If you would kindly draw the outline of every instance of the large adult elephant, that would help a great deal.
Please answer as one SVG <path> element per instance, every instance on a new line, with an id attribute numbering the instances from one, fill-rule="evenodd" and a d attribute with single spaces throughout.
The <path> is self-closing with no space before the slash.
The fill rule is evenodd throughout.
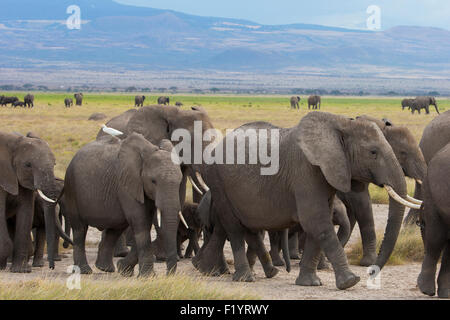
<path id="1" fill-rule="evenodd" d="M 136 264 L 139 263 L 139 276 L 147 276 L 153 274 L 154 257 L 150 247 L 151 243 L 150 234 L 152 220 L 155 212 L 162 223 L 166 250 L 168 254 L 167 267 L 168 272 L 176 272 L 177 252 L 176 241 L 179 217 L 181 213 L 180 194 L 180 185 L 183 179 L 180 167 L 171 160 L 171 150 L 166 149 L 165 145 L 155 146 L 138 133 L 132 133 L 123 140 L 113 137 L 105 137 L 86 145 L 77 152 L 67 169 L 63 197 L 65 215 L 69 220 L 73 229 L 74 247 L 74 264 L 80 268 L 82 274 L 92 273 L 87 261 L 85 250 L 85 239 L 88 226 L 92 226 L 107 232 L 101 242 L 95 267 L 107 272 L 114 272 L 113 251 L 115 243 L 125 229 L 130 226 L 134 235 L 134 243 L 129 254 L 118 262 L 118 270 L 125 275 L 132 274 Z"/>
<path id="2" fill-rule="evenodd" d="M 438 296 L 441 298 L 450 298 L 450 200 L 449 196 L 450 188 L 448 182 L 450 178 L 450 144 L 446 144 L 431 160 L 428 167 L 428 171 L 423 186 L 423 193 L 424 197 L 423 210 L 420 215 L 419 225 L 421 226 L 422 236 L 425 249 L 425 254 L 420 274 L 417 281 L 418 286 L 422 293 L 432 296 L 434 296 L 436 291 L 435 277 L 438 260 L 442 256 L 440 271 L 437 281 L 438 285 Z"/>
<path id="3" fill-rule="evenodd" d="M 83 97 L 83 93 L 76 93 L 75 92 L 74 97 L 76 101 L 76 105 L 78 106 L 82 106 Z"/>
<path id="4" fill-rule="evenodd" d="M 135 107 L 138 106 L 144 107 L 143 106 L 144 102 L 146 97 L 144 96 L 135 96 Z"/>
<path id="5" fill-rule="evenodd" d="M 169 105 L 170 103 L 170 98 L 165 96 L 162 96 L 157 99 L 159 100 L 157 100 L 159 105 L 167 105 L 165 104 Z"/>
<path id="6" fill-rule="evenodd" d="M 390 121 L 385 119 L 381 120 L 368 116 L 359 116 L 356 121 L 369 121 L 374 123 L 380 128 L 386 139 L 392 148 L 405 176 L 413 179 L 417 181 L 422 181 L 426 172 L 426 163 L 423 155 L 415 139 L 409 129 L 405 127 L 393 125 Z M 360 230 L 363 247 L 363 256 L 360 261 L 360 265 L 365 266 L 369 266 L 375 263 L 377 257 L 376 252 L 376 234 L 371 201 L 369 191 L 369 183 L 363 183 L 363 188 L 357 192 L 353 191 L 346 193 L 338 191 L 337 195 L 345 204 L 350 221 L 352 231 L 357 221 Z"/>
<path id="7" fill-rule="evenodd" d="M 308 98 L 308 109 L 310 109 L 312 105 L 312 110 L 313 109 L 320 109 L 321 101 L 321 97 L 317 95 L 313 95 Z"/>
<path id="8" fill-rule="evenodd" d="M 55 201 L 59 195 L 55 183 L 54 171 L 55 158 L 47 143 L 31 133 L 25 136 L 0 132 L 0 165 L 2 169 L 0 177 L 0 269 L 5 269 L 8 256 L 12 253 L 12 261 L 11 272 L 24 273 L 32 271 L 28 263 L 29 247 L 31 240 L 30 236 L 33 217 L 33 205 L 36 191 L 46 202 L 44 209 L 45 224 L 47 232 L 46 236 L 48 249 L 49 264 L 50 268 L 54 268 L 55 237 L 56 228 L 62 236 L 62 230 L 56 215 Z M 15 229 L 13 243 L 9 237 L 6 223 L 6 219 L 15 217 Z"/>
<path id="9" fill-rule="evenodd" d="M 0 105 L 5 106 L 8 104 L 12 104 L 11 105 L 16 102 L 20 100 L 16 97 L 7 97 L 3 96 L 1 100 L 0 98 Z"/>
<path id="10" fill-rule="evenodd" d="M 417 97 L 411 101 L 410 102 L 410 108 L 413 115 L 416 110 L 420 115 L 420 112 L 421 108 L 426 110 L 426 114 L 429 114 L 429 106 L 433 104 L 435 108 L 437 113 L 439 114 L 437 103 L 434 97 L 424 96 L 420 96 L 422 97 Z"/>
<path id="11" fill-rule="evenodd" d="M 447 145 L 450 141 L 450 111 L 446 111 L 432 120 L 424 129 L 419 145 L 424 157 L 426 164 L 428 164 L 438 151 Z M 405 224 L 408 225 L 413 224 L 417 221 L 419 212 L 418 210 L 410 210 L 405 219 Z M 416 180 L 414 198 L 422 199 L 422 190 L 421 181 Z"/>
<path id="12" fill-rule="evenodd" d="M 212 196 L 211 212 L 215 223 L 213 232 L 208 242 L 203 245 L 199 253 L 193 260 L 194 266 L 206 274 L 216 270 L 226 271 L 224 264 L 223 247 L 226 237 L 230 240 L 234 256 L 235 272 L 232 279 L 242 281 L 254 281 L 245 253 L 244 240 L 255 249 L 261 262 L 265 261 L 269 255 L 258 236 L 259 230 L 279 230 L 300 224 L 307 235 L 299 276 L 296 281 L 296 285 L 313 286 L 322 285 L 315 272 L 321 248 L 334 268 L 337 287 L 342 290 L 353 286 L 361 279 L 350 270 L 344 250 L 337 237 L 331 219 L 331 205 L 337 190 L 344 192 L 363 189 L 362 183 L 371 182 L 387 189 L 391 197 L 385 235 L 376 264 L 380 269 L 384 266 L 393 250 L 400 230 L 405 205 L 415 206 L 406 201 L 406 184 L 402 170 L 391 147 L 378 127 L 369 121 L 358 121 L 328 113 L 312 112 L 303 118 L 297 126 L 288 129 L 280 128 L 264 122 L 250 123 L 237 129 L 218 144 L 215 150 L 227 150 L 228 143 L 234 143 L 234 148 L 228 147 L 236 153 L 238 137 L 245 140 L 244 152 L 247 160 L 250 150 L 255 150 L 258 139 L 250 139 L 245 130 L 257 130 L 252 132 L 268 145 L 273 141 L 271 152 L 276 153 L 279 146 L 279 170 L 272 175 L 262 175 L 260 170 L 267 167 L 261 164 L 212 164 L 202 174 L 210 188 Z"/>
<path id="13" fill-rule="evenodd" d="M 28 95 L 25 95 L 24 100 L 25 105 L 30 108 L 34 107 L 34 95 L 30 94 L 26 94 Z"/>
<path id="14" fill-rule="evenodd" d="M 406 108 L 410 109 L 413 101 L 415 100 L 413 99 L 404 99 L 401 101 L 402 109 L 403 111 Z"/>
<path id="15" fill-rule="evenodd" d="M 299 105 L 301 98 L 298 96 L 292 96 L 290 99 L 290 104 L 292 109 L 299 109 Z"/>

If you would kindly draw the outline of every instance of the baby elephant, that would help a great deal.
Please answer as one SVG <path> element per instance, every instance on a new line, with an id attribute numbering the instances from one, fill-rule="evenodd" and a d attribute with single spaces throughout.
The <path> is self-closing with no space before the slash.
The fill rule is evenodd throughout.
<path id="1" fill-rule="evenodd" d="M 139 276 L 153 276 L 154 255 L 151 249 L 150 229 L 155 213 L 161 225 L 165 248 L 168 253 L 167 268 L 169 273 L 176 272 L 177 258 L 176 239 L 181 208 L 180 201 L 180 188 L 182 177 L 180 166 L 175 164 L 171 158 L 171 141 L 163 140 L 160 147 L 153 145 L 140 134 L 133 133 L 123 140 L 108 135 L 86 145 L 77 152 L 66 170 L 64 192 L 62 198 L 66 215 L 72 227 L 74 243 L 74 265 L 78 266 L 83 274 L 93 273 L 86 259 L 85 240 L 88 225 L 106 231 L 99 246 L 96 268 L 106 272 L 114 272 L 113 257 L 114 246 L 125 229 L 130 226 L 134 235 L 131 251 L 126 257 L 118 261 L 118 271 L 125 276 L 132 275 L 135 265 L 139 262 Z"/>
<path id="2" fill-rule="evenodd" d="M 417 280 L 420 291 L 427 295 L 434 296 L 436 291 L 435 278 L 437 265 L 439 258 L 442 254 L 441 266 L 437 280 L 438 288 L 438 296 L 441 298 L 449 298 L 450 292 L 450 187 L 448 182 L 450 179 L 450 144 L 448 144 L 436 154 L 429 163 L 428 168 L 427 175 L 423 184 L 424 195 L 424 199 L 419 219 L 425 251 L 421 272 Z"/>
<path id="3" fill-rule="evenodd" d="M 12 106 L 15 107 L 19 106 L 20 107 L 25 107 L 25 103 L 21 101 L 16 101 L 12 103 Z"/>
<path id="4" fill-rule="evenodd" d="M 66 98 L 64 101 L 66 109 L 67 108 L 73 106 L 73 99 L 71 98 Z"/>

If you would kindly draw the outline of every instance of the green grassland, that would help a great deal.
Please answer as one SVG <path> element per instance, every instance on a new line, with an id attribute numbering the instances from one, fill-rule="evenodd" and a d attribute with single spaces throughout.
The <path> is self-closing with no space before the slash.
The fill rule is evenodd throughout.
<path id="1" fill-rule="evenodd" d="M 108 120 L 97 122 L 87 120 L 90 115 L 95 112 L 105 113 L 109 118 L 113 117 L 133 107 L 135 94 L 105 94 L 101 93 L 85 94 L 82 107 L 64 108 L 64 98 L 73 96 L 67 93 L 35 93 L 35 108 L 31 109 L 0 107 L 0 130 L 8 132 L 18 132 L 24 134 L 31 131 L 38 135 L 49 143 L 57 159 L 56 172 L 57 177 L 64 178 L 65 171 L 74 154 L 85 144 L 94 140 L 101 124 Z M 300 110 L 291 110 L 289 106 L 289 96 L 242 96 L 220 95 L 169 95 L 173 105 L 177 100 L 184 104 L 183 108 L 189 108 L 194 105 L 199 105 L 206 109 L 215 127 L 222 130 L 235 128 L 245 123 L 255 121 L 267 121 L 279 126 L 286 127 L 294 126 L 308 112 L 305 96 L 301 100 Z M 400 98 L 366 97 L 322 97 L 322 111 L 345 115 L 352 117 L 365 114 L 380 118 L 389 118 L 394 124 L 408 127 L 415 137 L 419 141 L 425 126 L 437 115 L 433 108 L 430 114 L 413 115 L 407 110 L 401 111 Z M 374 202 L 379 203 L 387 203 L 386 193 L 379 188 L 372 186 L 371 191 Z M 450 109 L 450 99 L 441 98 L 438 102 L 440 112 Z M 145 104 L 156 104 L 158 95 L 148 95 Z M 26 93 L 19 92 L 1 93 L 8 96 L 18 96 L 21 100 Z M 408 181 L 408 186 L 411 194 L 413 189 L 413 183 Z"/>

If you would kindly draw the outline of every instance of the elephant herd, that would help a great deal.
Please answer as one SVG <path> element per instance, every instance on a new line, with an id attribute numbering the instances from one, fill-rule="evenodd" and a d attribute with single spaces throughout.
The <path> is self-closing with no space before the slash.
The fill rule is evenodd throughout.
<path id="1" fill-rule="evenodd" d="M 12 107 L 26 107 L 30 108 L 34 107 L 34 95 L 28 94 L 24 96 L 24 100 L 20 102 L 19 98 L 15 97 L 7 97 L 3 95 L 0 96 L 0 105 L 2 106 L 6 106 L 10 103 Z"/>
<path id="2" fill-rule="evenodd" d="M 321 101 L 321 97 L 317 95 L 310 95 L 307 101 L 308 103 L 308 109 L 317 109 L 315 110 L 320 109 Z M 291 108 L 294 109 L 299 109 L 299 104 L 301 100 L 302 99 L 298 96 L 292 96 L 290 99 Z"/>
<path id="3" fill-rule="evenodd" d="M 83 98 L 83 93 L 75 93 L 74 96 L 76 103 L 77 106 L 82 106 Z M 71 108 L 69 107 L 73 106 L 73 99 L 71 98 L 66 98 L 65 97 L 64 102 L 66 108 Z"/>
<path id="4" fill-rule="evenodd" d="M 362 265 L 383 268 L 393 251 L 401 228 L 405 206 L 411 209 L 405 221 L 419 222 L 425 247 L 425 256 L 418 282 L 420 290 L 429 296 L 436 293 L 435 275 L 437 262 L 442 253 L 442 263 L 437 282 L 439 296 L 448 298 L 450 291 L 450 206 L 448 181 L 450 177 L 450 111 L 439 116 L 426 127 L 420 146 L 416 142 L 408 128 L 394 125 L 391 121 L 364 116 L 353 118 L 317 111 L 307 114 L 293 128 L 281 128 L 266 122 L 254 122 L 245 124 L 214 143 L 215 163 L 194 160 L 195 149 L 203 151 L 210 147 L 210 141 L 202 141 L 200 146 L 193 144 L 179 162 L 173 160 L 172 133 L 184 128 L 193 138 L 200 122 L 202 135 L 214 130 L 211 119 L 202 107 L 183 109 L 173 106 L 153 105 L 127 111 L 107 122 L 99 132 L 95 140 L 82 147 L 75 155 L 68 166 L 64 181 L 58 181 L 53 174 L 55 159 L 48 145 L 32 133 L 22 136 L 0 132 L 0 164 L 3 169 L 0 180 L 0 268 L 5 269 L 8 257 L 12 256 L 11 272 L 31 272 L 28 262 L 30 254 L 31 230 L 38 215 L 45 228 L 49 263 L 52 268 L 57 255 L 57 238 L 62 236 L 66 245 L 73 244 L 73 262 L 85 274 L 93 272 L 86 259 L 85 245 L 87 228 L 91 226 L 103 231 L 95 265 L 100 270 L 130 276 L 137 264 L 140 276 L 153 275 L 155 258 L 165 258 L 168 274 L 175 272 L 181 254 L 181 242 L 190 239 L 185 258 L 195 253 L 191 263 L 203 274 L 217 276 L 230 272 L 224 253 L 225 242 L 230 241 L 234 259 L 233 281 L 255 281 L 253 266 L 258 258 L 268 279 L 279 273 L 275 265 L 284 264 L 290 272 L 290 258 L 298 259 L 301 250 L 300 271 L 294 284 L 302 286 L 318 286 L 323 283 L 315 271 L 329 261 L 334 271 L 336 287 L 342 290 L 352 287 L 361 279 L 351 271 L 344 249 L 354 226 L 358 223 L 363 244 Z M 279 168 L 273 175 L 262 175 L 265 164 L 225 164 L 226 152 L 237 154 L 240 139 L 246 142 L 242 150 L 248 160 L 255 142 L 244 133 L 251 130 L 274 151 L 271 141 L 277 141 Z M 370 182 L 386 190 L 390 196 L 388 219 L 380 250 L 377 255 L 374 220 L 368 186 Z M 416 192 L 414 198 L 407 195 L 405 176 L 416 180 Z M 187 179 L 192 186 L 194 204 L 186 204 Z M 263 242 L 265 231 L 269 232 L 271 247 L 269 254 Z M 36 231 L 35 250 L 42 245 L 43 233 Z M 154 226 L 158 237 L 152 242 L 149 231 Z M 113 255 L 123 256 L 114 267 Z M 66 231 L 61 230 L 61 216 L 65 219 Z M 38 254 L 36 265 L 42 265 L 42 255 Z M 198 241 L 201 231 L 204 241 L 200 248 Z M 69 236 L 69 225 L 73 233 L 73 241 Z M 37 198 L 41 206 L 33 206 Z"/>
<path id="5" fill-rule="evenodd" d="M 401 103 L 403 111 L 406 107 L 410 110 L 413 115 L 415 111 L 417 111 L 419 115 L 421 109 L 425 109 L 427 115 L 428 114 L 430 113 L 429 108 L 430 105 L 433 105 L 435 108 L 437 113 L 439 114 L 439 112 L 436 100 L 434 97 L 426 96 L 420 96 L 422 97 L 417 97 L 413 99 L 403 99 Z"/>
<path id="6" fill-rule="evenodd" d="M 139 96 L 135 96 L 135 107 L 142 107 L 144 106 L 144 102 L 146 98 L 147 97 L 143 96 L 137 95 Z M 159 105 L 170 105 L 170 98 L 166 96 L 162 96 L 157 99 L 158 106 Z M 183 103 L 177 101 L 175 104 L 175 106 L 179 107 L 183 106 Z"/>

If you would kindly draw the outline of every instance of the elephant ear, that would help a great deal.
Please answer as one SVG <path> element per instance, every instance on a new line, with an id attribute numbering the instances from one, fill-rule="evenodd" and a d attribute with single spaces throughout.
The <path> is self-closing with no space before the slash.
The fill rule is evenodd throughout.
<path id="1" fill-rule="evenodd" d="M 129 195 L 142 204 L 144 203 L 144 188 L 141 174 L 143 163 L 139 142 L 136 136 L 143 136 L 133 133 L 122 142 L 118 155 L 120 171 L 119 172 L 119 182 L 122 187 Z"/>
<path id="2" fill-rule="evenodd" d="M 351 169 L 346 155 L 344 143 L 344 135 L 343 131 L 339 129 L 339 123 L 350 120 L 343 117 L 327 113 L 317 112 L 311 112 L 301 120 L 298 126 L 298 133 L 297 142 L 308 160 L 312 165 L 319 166 L 325 178 L 330 185 L 341 192 L 349 192 L 351 189 Z"/>
<path id="3" fill-rule="evenodd" d="M 18 195 L 18 179 L 14 168 L 12 164 L 12 155 L 10 149 L 6 144 L 0 144 L 0 166 L 1 170 L 0 179 L 0 187 L 8 193 L 12 195 Z"/>
<path id="4" fill-rule="evenodd" d="M 142 134 L 147 140 L 154 144 L 158 144 L 163 139 L 170 139 L 171 127 L 172 119 L 176 118 L 178 108 L 172 107 L 149 106 L 144 108 L 141 108 L 133 113 L 128 123 L 127 130 L 129 132 L 134 132 Z"/>

